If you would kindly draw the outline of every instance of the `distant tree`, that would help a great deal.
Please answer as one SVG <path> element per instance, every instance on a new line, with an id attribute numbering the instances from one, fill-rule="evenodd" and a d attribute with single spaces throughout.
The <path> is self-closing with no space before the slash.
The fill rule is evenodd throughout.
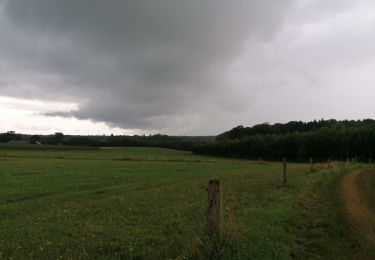
<path id="1" fill-rule="evenodd" d="M 56 132 L 54 136 L 55 141 L 57 144 L 61 144 L 62 143 L 64 138 L 64 134 L 60 132 Z"/>
<path id="2" fill-rule="evenodd" d="M 32 135 L 30 138 L 30 144 L 35 144 L 39 143 L 41 139 L 39 135 Z"/>
<path id="3" fill-rule="evenodd" d="M 4 143 L 8 142 L 12 140 L 21 140 L 21 136 L 17 134 L 16 135 L 14 131 L 7 131 L 9 132 L 0 134 L 0 142 Z"/>

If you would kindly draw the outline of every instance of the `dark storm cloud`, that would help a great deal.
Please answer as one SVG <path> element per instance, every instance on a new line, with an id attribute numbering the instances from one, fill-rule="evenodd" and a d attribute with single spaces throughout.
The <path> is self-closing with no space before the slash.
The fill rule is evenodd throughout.
<path id="1" fill-rule="evenodd" d="M 167 129 L 175 131 L 195 118 L 200 122 L 207 121 L 213 113 L 224 113 L 223 117 L 247 107 L 251 96 L 245 98 L 238 94 L 228 71 L 249 42 L 270 42 L 282 26 L 284 17 L 292 1 L 265 0 L 261 1 L 239 0 L 138 0 L 128 1 L 112 0 L 108 1 L 96 0 L 14 0 L 2 2 L 3 10 L 0 15 L 0 33 L 6 37 L 0 37 L 0 69 L 4 76 L 0 85 L 1 92 L 6 95 L 75 101 L 80 103 L 80 109 L 71 113 L 76 117 L 106 122 L 111 125 L 127 128 Z M 55 113 L 60 116 L 67 113 Z"/>

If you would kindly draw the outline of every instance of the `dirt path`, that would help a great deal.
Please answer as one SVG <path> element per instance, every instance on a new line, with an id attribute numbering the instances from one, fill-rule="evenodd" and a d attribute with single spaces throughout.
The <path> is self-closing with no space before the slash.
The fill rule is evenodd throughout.
<path id="1" fill-rule="evenodd" d="M 361 246 L 363 259 L 373 259 L 374 255 L 375 241 L 375 200 L 374 202 L 375 194 L 375 170 L 355 170 L 345 175 L 340 183 L 339 190 L 343 200 L 347 216 L 352 226 L 353 233 Z"/>

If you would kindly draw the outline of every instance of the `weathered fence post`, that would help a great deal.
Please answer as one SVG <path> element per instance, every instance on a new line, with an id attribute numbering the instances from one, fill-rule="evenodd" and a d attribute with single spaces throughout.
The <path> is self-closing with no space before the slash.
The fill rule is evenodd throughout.
<path id="1" fill-rule="evenodd" d="M 311 156 L 310 158 L 310 172 L 313 172 L 314 170 L 313 160 Z"/>
<path id="2" fill-rule="evenodd" d="M 285 157 L 283 160 L 283 184 L 286 185 L 287 183 L 287 161 Z"/>
<path id="3" fill-rule="evenodd" d="M 221 229 L 221 194 L 220 181 L 218 180 L 211 180 L 209 181 L 208 192 L 208 200 L 209 204 L 208 208 L 207 221 L 208 233 L 209 237 L 213 240 L 218 240 L 220 239 Z"/>

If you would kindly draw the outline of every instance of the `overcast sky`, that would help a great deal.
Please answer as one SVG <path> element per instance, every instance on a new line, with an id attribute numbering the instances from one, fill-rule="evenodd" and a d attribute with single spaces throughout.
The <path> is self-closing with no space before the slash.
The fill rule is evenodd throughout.
<path id="1" fill-rule="evenodd" d="M 14 130 L 18 132 L 47 134 L 59 131 L 72 134 L 139 134 L 157 133 L 195 135 L 217 134 L 241 124 L 247 126 L 265 122 L 274 123 L 295 120 L 307 121 L 324 118 L 348 119 L 375 118 L 375 1 L 369 0 L 139 0 L 0 0 L 0 131 Z"/>

